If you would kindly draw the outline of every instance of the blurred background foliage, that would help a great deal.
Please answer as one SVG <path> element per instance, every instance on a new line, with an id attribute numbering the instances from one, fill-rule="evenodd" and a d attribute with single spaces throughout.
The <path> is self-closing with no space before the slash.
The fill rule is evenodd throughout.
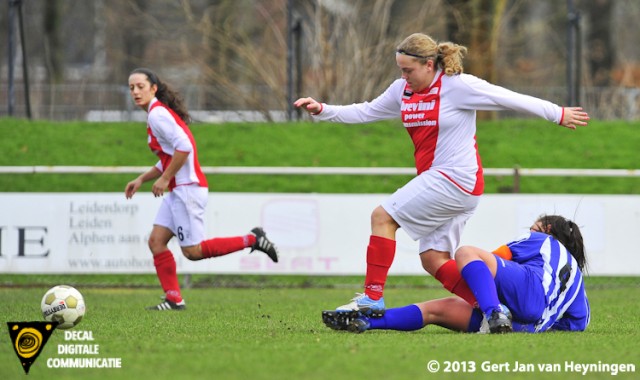
<path id="1" fill-rule="evenodd" d="M 131 111 L 126 85 L 128 74 L 134 67 L 147 66 L 182 91 L 191 110 L 253 110 L 261 112 L 268 121 L 275 117 L 268 111 L 287 111 L 291 96 L 313 96 L 325 102 L 341 104 L 373 99 L 400 75 L 393 58 L 395 47 L 406 35 L 422 31 L 441 41 L 452 41 L 469 47 L 465 71 L 506 87 L 566 105 L 569 50 L 569 26 L 577 27 L 580 103 L 595 117 L 605 119 L 640 119 L 640 24 L 640 2 L 624 0 L 310 0 L 92 0 L 9 0 L 0 5 L 0 24 L 8 25 L 12 6 L 22 6 L 25 50 L 15 41 L 16 116 L 25 114 L 22 63 L 26 57 L 34 117 L 52 119 L 89 119 L 89 111 Z M 10 28 L 1 28 L 0 35 L 0 116 L 6 115 L 8 77 Z"/>

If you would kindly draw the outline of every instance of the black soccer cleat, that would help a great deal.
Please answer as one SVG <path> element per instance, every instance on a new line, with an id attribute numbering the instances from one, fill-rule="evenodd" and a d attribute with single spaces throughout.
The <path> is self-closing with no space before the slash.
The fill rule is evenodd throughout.
<path id="1" fill-rule="evenodd" d="M 492 312 L 490 317 L 488 320 L 488 324 L 490 333 L 509 333 L 513 331 L 511 319 L 508 315 L 500 310 L 497 309 Z"/>
<path id="2" fill-rule="evenodd" d="M 351 320 L 356 318 L 360 315 L 357 311 L 339 312 L 332 310 L 322 311 L 322 319 L 324 324 L 328 327 L 334 330 L 348 330 L 349 324 Z"/>
<path id="3" fill-rule="evenodd" d="M 360 311 L 346 311 L 326 310 L 322 312 L 322 319 L 324 324 L 331 329 L 341 331 L 346 331 L 354 333 L 362 333 L 370 328 L 370 324 L 368 320 L 369 317 L 364 316 Z M 376 314 L 376 317 L 380 317 L 383 315 Z"/>
<path id="4" fill-rule="evenodd" d="M 256 242 L 251 248 L 251 252 L 257 250 L 266 253 L 273 262 L 278 263 L 278 251 L 276 246 L 266 237 L 266 233 L 264 231 L 261 227 L 254 227 L 250 232 L 256 236 Z"/>
<path id="5" fill-rule="evenodd" d="M 170 301 L 165 298 L 160 304 L 153 306 L 147 307 L 146 310 L 155 311 L 172 311 L 170 310 L 178 311 L 185 310 L 186 308 L 186 304 L 184 300 L 181 301 L 177 303 Z"/>
<path id="6" fill-rule="evenodd" d="M 363 318 L 362 314 L 358 311 L 345 311 L 327 310 L 322 311 L 322 322 L 329 328 L 333 330 L 343 330 L 353 332 L 359 332 L 357 327 L 354 323 L 358 320 Z"/>

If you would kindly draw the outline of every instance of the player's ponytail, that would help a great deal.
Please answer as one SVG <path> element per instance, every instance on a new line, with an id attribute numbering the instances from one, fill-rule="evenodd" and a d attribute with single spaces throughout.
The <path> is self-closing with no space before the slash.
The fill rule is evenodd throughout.
<path id="1" fill-rule="evenodd" d="M 464 72 L 463 61 L 464 56 L 467 52 L 467 47 L 449 42 L 444 42 L 437 45 L 437 49 L 438 53 L 437 57 L 438 57 L 437 61 L 439 65 L 444 71 L 446 75 L 450 76 L 456 74 L 460 74 Z"/>
<path id="2" fill-rule="evenodd" d="M 158 100 L 173 110 L 184 122 L 188 124 L 191 122 L 191 118 L 180 94 L 174 90 L 167 84 L 159 79 L 159 78 L 154 72 L 149 69 L 143 68 L 136 68 L 130 74 L 138 73 L 146 75 L 150 83 L 157 86 L 156 97 Z"/>
<path id="3" fill-rule="evenodd" d="M 438 43 L 429 36 L 422 33 L 414 33 L 403 40 L 396 48 L 397 53 L 410 56 L 418 60 L 421 64 L 425 64 L 430 60 L 434 61 L 435 66 L 443 70 L 447 76 L 463 73 L 463 58 L 467 51 L 467 47 L 450 42 L 446 42 Z"/>
<path id="4" fill-rule="evenodd" d="M 582 235 L 580 229 L 574 222 L 559 215 L 546 215 L 539 218 L 547 233 L 551 235 L 564 245 L 576 260 L 578 266 L 583 272 L 586 271 L 586 260 L 585 249 Z"/>

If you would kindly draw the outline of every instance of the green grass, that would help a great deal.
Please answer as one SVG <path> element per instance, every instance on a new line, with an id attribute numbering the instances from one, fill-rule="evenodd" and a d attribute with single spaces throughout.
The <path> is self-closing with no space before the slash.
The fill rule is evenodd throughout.
<path id="1" fill-rule="evenodd" d="M 305 122 L 280 124 L 242 123 L 213 125 L 195 124 L 192 129 L 198 143 L 200 161 L 203 166 L 345 166 L 368 167 L 413 167 L 413 147 L 408 136 L 397 120 L 363 125 L 350 125 Z M 588 127 L 573 131 L 539 120 L 506 120 L 497 122 L 479 121 L 477 137 L 484 168 L 566 168 L 639 169 L 640 163 L 637 148 L 640 144 L 640 123 L 592 121 Z M 29 121 L 14 119 L 1 119 L 0 134 L 12 137 L 0 140 L 0 166 L 37 165 L 152 166 L 156 160 L 146 145 L 145 123 L 105 123 Z M 411 176 L 302 176 L 216 175 L 208 177 L 212 191 L 231 192 L 303 192 L 338 193 L 391 193 L 408 181 Z M 0 175 L 0 192 L 45 191 L 120 192 L 133 175 L 79 175 L 27 174 L 23 175 Z M 520 185 L 521 193 L 640 194 L 640 178 L 565 178 L 523 177 Z M 513 188 L 513 177 L 486 177 L 488 194 L 509 191 Z"/>
<path id="2" fill-rule="evenodd" d="M 42 280 L 35 276 L 28 276 L 33 284 L 70 280 L 83 292 L 88 306 L 86 317 L 75 330 L 91 330 L 101 356 L 122 358 L 122 369 L 47 369 L 47 359 L 61 357 L 83 357 L 83 355 L 58 355 L 57 344 L 68 344 L 61 332 L 55 332 L 29 373 L 29 379 L 195 379 L 204 378 L 227 379 L 350 379 L 372 376 L 387 379 L 435 378 L 538 379 L 541 372 L 521 376 L 513 373 L 485 373 L 479 367 L 484 360 L 494 363 L 562 363 L 569 361 L 584 363 L 630 363 L 640 365 L 637 347 L 640 322 L 636 307 L 640 301 L 640 278 L 587 278 L 587 288 L 593 312 L 591 324 L 585 333 L 516 334 L 497 336 L 454 333 L 434 325 L 415 332 L 373 331 L 357 335 L 330 330 L 321 323 L 320 310 L 331 308 L 345 301 L 358 287 L 353 285 L 300 287 L 296 285 L 301 277 L 289 279 L 283 276 L 250 288 L 213 287 L 188 289 L 184 291 L 189 307 L 185 312 L 154 313 L 141 310 L 158 299 L 158 289 L 83 286 L 81 282 L 96 278 L 51 276 Z M 0 294 L 3 304 L 0 315 L 4 321 L 22 321 L 39 320 L 39 301 L 49 285 L 36 285 L 29 287 L 1 287 Z M 431 278 L 391 277 L 386 297 L 391 308 L 427 299 L 448 296 Z M 0 366 L 5 379 L 18 379 L 24 376 L 21 366 L 11 347 L 7 331 L 3 329 L 0 347 Z M 429 360 L 473 362 L 478 369 L 474 374 L 443 373 L 431 374 L 425 369 Z M 584 375 L 563 371 L 548 378 L 577 379 L 611 378 L 610 373 Z M 621 374 L 615 378 L 637 378 L 637 374 Z M 361 279 L 343 278 L 348 283 Z M 336 278 L 328 278 L 322 281 L 335 282 Z"/>
<path id="3" fill-rule="evenodd" d="M 63 334 L 56 331 L 30 372 L 29 379 L 324 379 L 380 378 L 385 379 L 459 378 L 558 379 L 611 378 L 607 372 L 586 375 L 564 371 L 554 374 L 485 373 L 480 367 L 482 362 L 547 364 L 571 361 L 579 363 L 630 363 L 640 365 L 637 343 L 639 332 L 640 277 L 592 277 L 585 279 L 592 308 L 592 322 L 585 333 L 515 334 L 500 336 L 452 333 L 436 326 L 415 332 L 374 331 L 359 335 L 331 331 L 321 324 L 320 311 L 343 303 L 361 287 L 362 277 L 304 276 L 230 276 L 194 275 L 188 278 L 191 287 L 184 290 L 190 309 L 181 313 L 147 313 L 142 308 L 158 300 L 160 293 L 155 275 L 1 275 L 0 280 L 1 317 L 5 322 L 40 320 L 39 302 L 46 289 L 58 283 L 70 283 L 83 291 L 89 308 L 85 319 L 76 329 L 91 330 L 100 348 L 100 357 L 122 357 L 123 369 L 47 369 L 47 359 L 58 357 L 56 345 L 65 343 Z M 203 166 L 315 166 L 412 167 L 412 143 L 397 121 L 358 126 L 314 123 L 193 125 Z M 526 168 L 640 168 L 640 123 L 591 121 L 590 126 L 573 132 L 538 120 L 479 122 L 478 141 L 485 168 L 520 166 Z M 151 166 L 156 160 L 147 147 L 144 123 L 60 123 L 1 119 L 0 165 L 94 165 Z M 212 191 L 366 193 L 391 193 L 410 178 L 399 176 L 244 176 L 218 175 L 209 177 Z M 0 192 L 120 192 L 132 175 L 0 175 Z M 523 178 L 520 185 L 523 193 L 581 193 L 640 194 L 640 179 L 600 178 Z M 389 308 L 448 295 L 431 277 L 395 277 L 391 277 L 385 296 Z M 5 380 L 25 377 L 6 330 L 0 336 L 0 373 Z M 476 373 L 429 373 L 426 368 L 429 360 L 475 363 Z M 514 185 L 512 177 L 487 177 L 487 193 L 507 191 Z M 616 378 L 637 378 L 637 374 L 620 374 Z"/>

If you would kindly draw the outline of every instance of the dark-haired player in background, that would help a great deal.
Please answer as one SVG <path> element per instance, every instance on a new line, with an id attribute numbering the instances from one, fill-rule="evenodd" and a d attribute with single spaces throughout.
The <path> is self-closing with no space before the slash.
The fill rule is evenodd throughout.
<path id="1" fill-rule="evenodd" d="M 139 68 L 132 71 L 129 77 L 130 94 L 135 104 L 148 113 L 147 120 L 148 143 L 150 148 L 160 159 L 156 165 L 126 185 L 125 194 L 127 199 L 131 198 L 144 182 L 153 180 L 152 191 L 155 197 L 165 196 L 155 219 L 148 243 L 153 256 L 157 275 L 165 294 L 164 300 L 160 304 L 147 308 L 151 310 L 185 310 L 185 303 L 181 295 L 176 269 L 176 262 L 167 244 L 173 237 L 177 237 L 183 254 L 188 260 L 198 260 L 221 256 L 248 248 L 266 253 L 272 261 L 278 262 L 278 253 L 274 244 L 268 240 L 262 228 L 256 226 L 249 234 L 233 237 L 222 237 L 205 240 L 204 216 L 208 198 L 208 182 L 199 165 L 195 140 L 187 124 L 190 120 L 189 114 L 179 95 L 149 69 Z"/>

